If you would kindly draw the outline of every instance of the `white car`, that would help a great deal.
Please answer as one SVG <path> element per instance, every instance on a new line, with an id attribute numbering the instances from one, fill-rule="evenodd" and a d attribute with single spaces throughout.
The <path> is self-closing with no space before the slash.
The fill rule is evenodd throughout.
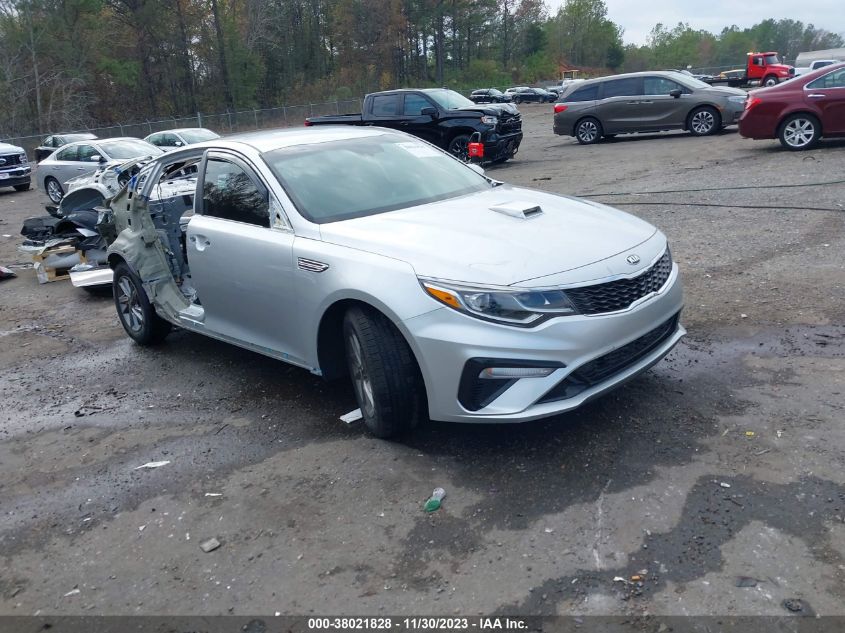
<path id="1" fill-rule="evenodd" d="M 54 204 L 59 204 L 68 189 L 68 181 L 78 177 L 93 174 L 103 163 L 157 155 L 162 154 L 163 150 L 140 139 L 128 137 L 88 140 L 71 143 L 59 149 L 39 163 L 36 175 L 37 187 L 46 194 Z"/>
<path id="2" fill-rule="evenodd" d="M 410 135 L 376 127 L 322 127 L 244 134 L 171 151 L 150 162 L 110 202 L 117 236 L 108 249 L 117 313 L 127 334 L 139 344 L 159 343 L 174 325 L 302 367 L 327 379 L 351 377 L 365 425 L 380 438 L 398 434 L 427 419 L 461 422 L 524 422 L 571 410 L 633 378 L 663 358 L 686 333 L 679 321 L 683 300 L 681 282 L 664 234 L 643 220 L 594 202 L 511 186 L 486 178 L 480 169 Z M 155 191 L 173 191 L 154 200 Z"/>
<path id="3" fill-rule="evenodd" d="M 162 148 L 166 150 L 190 145 L 219 138 L 220 135 L 206 128 L 181 128 L 161 131 L 151 134 L 144 138 L 145 141 Z"/>

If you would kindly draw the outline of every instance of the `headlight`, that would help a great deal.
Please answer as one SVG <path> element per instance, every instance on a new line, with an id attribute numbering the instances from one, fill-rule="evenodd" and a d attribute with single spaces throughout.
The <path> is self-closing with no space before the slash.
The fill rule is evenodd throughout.
<path id="1" fill-rule="evenodd" d="M 493 126 L 497 125 L 498 121 L 497 117 L 489 115 L 485 115 L 480 118 L 482 124 Z"/>
<path id="2" fill-rule="evenodd" d="M 727 99 L 731 102 L 736 103 L 745 103 L 747 99 L 747 96 L 743 95 L 733 95 L 735 96 L 731 96 Z"/>
<path id="3" fill-rule="evenodd" d="M 28 163 L 28 159 L 26 153 L 21 153 L 20 156 L 20 163 L 22 164 L 26 164 Z"/>
<path id="4" fill-rule="evenodd" d="M 483 319 L 516 326 L 526 327 L 556 316 L 576 314 L 576 310 L 563 291 L 555 290 L 496 289 L 448 284 L 434 280 L 420 279 L 423 288 L 431 296 L 440 302 L 460 312 Z"/>

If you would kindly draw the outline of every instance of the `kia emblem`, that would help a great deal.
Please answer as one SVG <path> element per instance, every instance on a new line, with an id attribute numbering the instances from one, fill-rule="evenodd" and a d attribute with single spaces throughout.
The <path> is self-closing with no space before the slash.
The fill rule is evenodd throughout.
<path id="1" fill-rule="evenodd" d="M 635 265 L 639 263 L 641 261 L 639 256 L 635 254 L 630 254 L 626 259 L 627 262 L 631 265 Z"/>

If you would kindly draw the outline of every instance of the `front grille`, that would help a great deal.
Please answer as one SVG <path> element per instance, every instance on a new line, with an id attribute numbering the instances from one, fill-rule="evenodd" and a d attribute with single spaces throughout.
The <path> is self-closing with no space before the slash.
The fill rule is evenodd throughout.
<path id="1" fill-rule="evenodd" d="M 507 134 L 521 131 L 522 128 L 521 123 L 521 115 L 513 115 L 508 118 L 501 118 L 498 125 L 498 133 Z"/>
<path id="2" fill-rule="evenodd" d="M 21 164 L 20 154 L 10 154 L 8 155 L 0 155 L 0 168 L 4 168 L 12 166 Z"/>
<path id="3" fill-rule="evenodd" d="M 569 289 L 565 290 L 567 296 L 579 312 L 587 315 L 598 314 L 623 310 L 639 299 L 662 288 L 668 279 L 672 269 L 671 253 L 667 247 L 666 252 L 654 265 L 638 276 L 630 279 L 623 279 L 600 284 Z"/>
<path id="4" fill-rule="evenodd" d="M 625 370 L 646 356 L 658 347 L 677 330 L 680 312 L 676 314 L 649 332 L 631 342 L 579 367 L 544 396 L 539 402 L 543 403 L 562 400 L 574 397 L 585 390 L 596 385 Z"/>

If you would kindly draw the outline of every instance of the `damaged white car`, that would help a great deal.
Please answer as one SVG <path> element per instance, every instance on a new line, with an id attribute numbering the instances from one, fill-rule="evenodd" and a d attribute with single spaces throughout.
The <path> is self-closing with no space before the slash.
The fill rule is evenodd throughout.
<path id="1" fill-rule="evenodd" d="M 374 435 L 388 438 L 426 419 L 466 422 L 524 422 L 571 410 L 623 383 L 662 359 L 685 333 L 679 319 L 683 303 L 682 287 L 665 236 L 646 221 L 589 201 L 504 185 L 417 138 L 380 128 L 325 128 L 245 134 L 172 151 L 150 162 L 109 202 L 117 236 L 108 249 L 116 308 L 125 332 L 141 345 L 161 342 L 174 324 L 298 366 L 329 379 L 351 376 L 365 424 Z"/>

